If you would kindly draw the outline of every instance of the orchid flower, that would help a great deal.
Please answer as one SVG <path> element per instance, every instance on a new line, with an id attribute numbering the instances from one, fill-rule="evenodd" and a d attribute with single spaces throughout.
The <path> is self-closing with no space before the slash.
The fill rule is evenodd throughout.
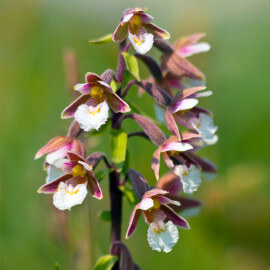
<path id="1" fill-rule="evenodd" d="M 156 150 L 153 155 L 152 163 L 151 167 L 155 174 L 157 180 L 159 179 L 160 159 L 160 155 L 161 155 L 165 164 L 168 168 L 173 169 L 175 166 L 175 162 L 178 166 L 178 164 L 183 164 L 186 162 L 183 153 L 190 150 L 194 149 L 193 145 L 195 140 L 200 140 L 200 135 L 193 133 L 188 132 L 184 132 L 180 134 L 179 134 L 181 141 L 177 136 L 173 135 L 169 138 L 161 145 Z"/>
<path id="2" fill-rule="evenodd" d="M 148 241 L 153 250 L 168 252 L 170 252 L 172 247 L 177 243 L 178 239 L 178 231 L 176 226 L 186 229 L 190 228 L 186 220 L 176 214 L 173 209 L 168 206 L 168 204 L 173 204 L 178 206 L 181 204 L 177 201 L 173 201 L 165 196 L 169 192 L 164 190 L 155 188 L 146 192 L 143 196 L 141 201 L 137 204 L 131 214 L 129 222 L 129 226 L 126 234 L 126 238 L 130 237 L 136 228 L 140 215 L 141 214 L 143 215 L 145 222 L 149 225 L 148 234 Z"/>
<path id="3" fill-rule="evenodd" d="M 128 174 L 129 178 L 133 186 L 135 192 L 140 201 L 135 207 L 132 212 L 129 221 L 129 226 L 126 234 L 126 238 L 129 238 L 135 230 L 141 214 L 142 214 L 145 221 L 149 226 L 147 238 L 150 246 L 153 250 L 162 251 L 166 253 L 170 252 L 172 248 L 177 242 L 179 237 L 177 227 L 175 226 L 186 229 L 190 229 L 188 222 L 177 214 L 169 205 L 173 205 L 180 206 L 180 202 L 169 199 L 167 196 L 169 192 L 158 188 L 150 189 L 150 188 L 146 180 L 140 173 L 133 169 L 129 169 Z"/>
<path id="4" fill-rule="evenodd" d="M 85 159 L 77 154 L 72 152 L 67 152 L 67 159 L 59 159 L 54 161 L 53 165 L 58 168 L 64 172 L 64 174 L 56 179 L 52 180 L 39 188 L 38 192 L 48 194 L 53 193 L 53 204 L 60 210 L 64 210 L 69 209 L 73 206 L 82 203 L 85 198 L 87 194 L 87 184 L 93 197 L 95 197 L 98 199 L 102 199 L 102 191 L 96 178 L 93 173 L 92 168 Z"/>
<path id="5" fill-rule="evenodd" d="M 64 110 L 61 117 L 64 119 L 74 117 L 75 119 L 83 130 L 88 131 L 95 129 L 98 130 L 101 125 L 105 124 L 109 116 L 108 112 L 110 107 L 115 113 L 119 112 L 124 113 L 130 111 L 128 104 L 123 101 L 111 88 L 104 80 L 96 74 L 92 73 L 87 73 L 85 77 L 86 83 L 74 85 L 74 90 L 79 91 L 82 95 L 66 108 Z"/>
<path id="6" fill-rule="evenodd" d="M 154 37 L 164 39 L 168 39 L 170 36 L 168 32 L 162 29 L 151 23 L 153 17 L 145 13 L 143 9 L 139 8 L 135 8 L 131 9 L 124 10 L 123 16 L 120 23 L 113 34 L 112 39 L 116 42 L 120 42 L 124 40 L 124 39 L 128 37 L 132 44 L 135 50 L 139 53 L 144 54 L 149 51 L 152 47 L 154 42 Z"/>

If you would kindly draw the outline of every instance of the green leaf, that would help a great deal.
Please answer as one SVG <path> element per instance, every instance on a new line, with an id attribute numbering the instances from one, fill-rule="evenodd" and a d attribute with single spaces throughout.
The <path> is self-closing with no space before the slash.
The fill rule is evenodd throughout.
<path id="1" fill-rule="evenodd" d="M 131 205 L 132 206 L 136 205 L 139 201 L 133 190 L 128 188 L 125 186 L 120 186 L 118 187 L 121 192 L 125 195 L 128 201 Z"/>
<path id="2" fill-rule="evenodd" d="M 99 216 L 100 219 L 105 222 L 110 222 L 111 220 L 111 211 L 109 210 L 103 210 L 105 211 L 101 211 L 98 216 Z"/>
<path id="3" fill-rule="evenodd" d="M 124 59 L 127 69 L 135 78 L 138 81 L 140 81 L 139 69 L 138 64 L 136 57 L 125 52 L 122 52 L 122 55 Z"/>
<path id="4" fill-rule="evenodd" d="M 112 160 L 115 164 L 116 168 L 118 172 L 121 172 L 123 166 L 125 161 L 126 156 L 127 138 L 127 133 L 124 133 L 126 132 L 120 130 L 112 129 L 111 132 L 110 140 L 111 152 Z"/>
<path id="5" fill-rule="evenodd" d="M 104 44 L 108 43 L 112 41 L 112 34 L 109 34 L 107 35 L 95 40 L 90 40 L 89 43 L 94 44 Z"/>
<path id="6" fill-rule="evenodd" d="M 113 79 L 112 80 L 110 85 L 113 91 L 114 92 L 115 92 L 120 88 L 120 84 Z"/>
<path id="7" fill-rule="evenodd" d="M 108 254 L 108 255 L 101 256 L 98 260 L 94 268 L 94 270 L 111 270 L 115 263 L 117 262 L 118 258 L 117 256 Z"/>
<path id="8" fill-rule="evenodd" d="M 54 270 L 60 270 L 60 268 L 59 263 L 55 263 L 54 266 Z"/>

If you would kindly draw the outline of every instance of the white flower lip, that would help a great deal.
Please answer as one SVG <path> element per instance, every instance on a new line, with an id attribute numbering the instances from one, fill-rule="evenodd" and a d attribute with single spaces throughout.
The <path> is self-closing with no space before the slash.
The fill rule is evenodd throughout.
<path id="1" fill-rule="evenodd" d="M 159 252 L 163 251 L 163 252 L 167 253 L 171 251 L 173 246 L 178 242 L 179 236 L 178 230 L 176 226 L 171 222 L 173 221 L 169 221 L 164 225 L 164 229 L 163 229 L 159 231 L 156 230 L 156 225 L 153 223 L 151 223 L 148 229 L 147 239 L 149 244 L 153 251 L 154 250 L 155 250 Z"/>
<path id="2" fill-rule="evenodd" d="M 129 35 L 129 39 L 131 42 L 134 48 L 138 53 L 143 54 L 147 53 L 152 47 L 154 42 L 154 37 L 152 34 L 146 33 L 143 34 L 138 36 L 134 35 L 133 36 L 130 32 Z"/>
<path id="3" fill-rule="evenodd" d="M 105 101 L 95 106 L 97 107 L 89 106 L 85 105 L 87 104 L 80 105 L 75 113 L 74 117 L 75 119 L 79 124 L 81 128 L 85 131 L 90 131 L 94 129 L 98 130 L 103 124 L 105 124 L 109 116 L 109 112 L 108 114 L 109 109 L 108 105 L 106 101 Z"/>
<path id="4" fill-rule="evenodd" d="M 63 182 L 61 182 L 58 187 L 58 189 L 56 193 L 54 193 L 53 198 L 53 202 L 54 206 L 60 210 L 69 210 L 74 206 L 82 203 L 84 200 L 88 192 L 86 183 L 79 184 L 74 187 Z"/>
<path id="5" fill-rule="evenodd" d="M 216 143 L 218 140 L 218 136 L 214 134 L 217 131 L 218 127 L 214 125 L 212 117 L 206 114 L 202 113 L 200 113 L 199 118 L 199 125 L 196 125 L 194 122 L 192 125 L 195 130 L 201 135 L 203 140 L 207 145 L 211 145 Z"/>
<path id="6" fill-rule="evenodd" d="M 196 191 L 197 191 L 202 182 L 201 178 L 201 174 L 200 170 L 193 165 L 192 165 L 188 168 L 184 165 L 178 165 L 180 166 L 176 166 L 174 170 L 174 173 L 179 176 L 181 181 L 183 185 L 183 191 L 187 194 L 191 194 Z"/>

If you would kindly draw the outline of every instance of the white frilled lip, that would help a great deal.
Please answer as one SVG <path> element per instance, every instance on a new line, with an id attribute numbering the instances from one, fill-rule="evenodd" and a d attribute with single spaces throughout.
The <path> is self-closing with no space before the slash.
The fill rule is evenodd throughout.
<path id="1" fill-rule="evenodd" d="M 155 223 L 151 223 L 148 229 L 147 237 L 149 245 L 152 249 L 153 250 L 155 250 L 159 252 L 163 251 L 163 252 L 167 253 L 171 251 L 173 246 L 178 242 L 179 236 L 178 230 L 176 226 L 174 225 L 172 221 L 168 221 L 164 226 L 163 230 L 159 231 L 156 231 L 156 225 Z"/>
<path id="2" fill-rule="evenodd" d="M 87 182 L 79 184 L 75 186 L 62 182 L 61 181 L 56 192 L 54 193 L 53 198 L 53 203 L 57 209 L 62 210 L 69 210 L 74 206 L 82 203 L 86 197 L 88 192 L 87 189 Z"/>
<path id="3" fill-rule="evenodd" d="M 87 132 L 96 129 L 94 130 L 99 130 L 100 127 L 106 123 L 109 116 L 109 108 L 106 101 L 100 103 L 96 106 L 89 106 L 85 104 L 80 105 L 75 113 L 74 117 L 75 119 L 79 124 L 82 129 Z"/>
<path id="4" fill-rule="evenodd" d="M 152 34 L 148 33 L 144 33 L 140 35 L 137 36 L 136 34 L 132 35 L 134 34 L 129 33 L 128 37 L 134 48 L 138 53 L 143 54 L 144 54 L 151 50 L 152 47 L 154 42 L 154 37 Z"/>
<path id="5" fill-rule="evenodd" d="M 184 193 L 189 194 L 193 194 L 193 192 L 197 191 L 200 186 L 202 181 L 201 178 L 201 170 L 192 164 L 189 168 L 187 166 L 183 165 L 179 165 L 175 167 L 174 172 L 175 174 L 179 176 L 183 186 L 183 189 Z"/>

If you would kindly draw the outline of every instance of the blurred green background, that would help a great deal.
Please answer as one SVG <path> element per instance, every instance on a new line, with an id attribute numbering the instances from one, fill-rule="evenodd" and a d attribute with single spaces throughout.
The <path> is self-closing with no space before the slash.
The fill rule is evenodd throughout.
<path id="1" fill-rule="evenodd" d="M 90 269 L 100 255 L 108 253 L 109 239 L 109 224 L 98 219 L 98 213 L 109 208 L 107 196 L 108 179 L 101 180 L 106 199 L 98 202 L 88 196 L 83 205 L 75 207 L 66 215 L 52 208 L 51 197 L 37 194 L 36 190 L 44 182 L 46 174 L 42 169 L 43 160 L 33 161 L 35 152 L 52 137 L 65 134 L 70 121 L 60 119 L 61 110 L 72 100 L 67 87 L 63 59 L 63 51 L 70 48 L 74 51 L 78 60 L 82 83 L 84 74 L 88 71 L 99 73 L 116 66 L 118 45 L 114 44 L 95 46 L 88 43 L 89 39 L 99 37 L 113 31 L 119 20 L 123 9 L 136 6 L 147 6 L 156 23 L 169 31 L 174 42 L 180 36 L 198 32 L 207 32 L 206 40 L 213 46 L 210 52 L 189 59 L 207 75 L 207 87 L 215 92 L 212 97 L 200 101 L 201 105 L 211 109 L 214 113 L 220 139 L 218 144 L 202 152 L 219 166 L 218 179 L 204 184 L 195 196 L 203 201 L 204 205 L 199 215 L 189 219 L 192 231 L 180 231 L 180 240 L 171 253 L 163 254 L 151 251 L 146 240 L 147 227 L 142 219 L 135 234 L 128 241 L 124 241 L 130 249 L 136 262 L 144 269 L 235 269 L 240 270 L 269 269 L 270 239 L 269 227 L 270 219 L 269 139 L 270 93 L 269 67 L 270 59 L 270 4 L 269 0 L 229 0 L 225 1 L 191 0 L 108 1 L 104 0 L 34 0 L 14 1 L 1 0 L 0 5 L 1 31 L 1 188 L 1 270 L 26 269 L 52 270 L 55 262 L 59 262 L 61 269 Z M 140 138 L 132 138 L 128 146 L 131 157 L 131 165 L 143 173 L 153 185 L 154 179 L 150 164 L 154 146 Z M 108 134 L 103 137 L 85 138 L 89 143 L 88 153 L 100 148 L 108 154 Z M 134 88 L 128 98 L 133 99 L 146 111 L 153 115 L 153 110 L 150 98 L 146 95 L 139 99 Z M 123 236 L 126 229 L 131 208 L 125 201 L 123 221 Z M 140 130 L 128 119 L 124 127 L 130 130 Z M 148 74 L 144 68 L 140 74 L 146 79 Z"/>

